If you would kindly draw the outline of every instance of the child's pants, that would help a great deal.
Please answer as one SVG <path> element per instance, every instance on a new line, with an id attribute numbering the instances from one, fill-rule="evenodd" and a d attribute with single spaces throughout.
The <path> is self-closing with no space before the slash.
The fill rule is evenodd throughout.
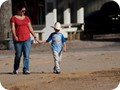
<path id="1" fill-rule="evenodd" d="M 58 72 L 60 72 L 60 64 L 62 55 L 62 51 L 58 53 L 58 52 L 53 50 L 54 63 L 54 70 Z"/>

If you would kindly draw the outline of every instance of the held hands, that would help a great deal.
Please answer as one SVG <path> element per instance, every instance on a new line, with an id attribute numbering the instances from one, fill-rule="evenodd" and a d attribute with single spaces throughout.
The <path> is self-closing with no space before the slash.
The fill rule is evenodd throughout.
<path id="1" fill-rule="evenodd" d="M 46 41 L 42 41 L 36 38 L 34 38 L 35 42 L 40 43 L 38 44 L 47 43 Z"/>
<path id="2" fill-rule="evenodd" d="M 36 41 L 34 42 L 41 43 L 41 41 L 35 37 L 34 39 Z"/>
<path id="3" fill-rule="evenodd" d="M 47 43 L 46 41 L 42 41 L 38 39 L 35 37 L 34 38 L 35 42 L 40 43 L 38 44 Z"/>

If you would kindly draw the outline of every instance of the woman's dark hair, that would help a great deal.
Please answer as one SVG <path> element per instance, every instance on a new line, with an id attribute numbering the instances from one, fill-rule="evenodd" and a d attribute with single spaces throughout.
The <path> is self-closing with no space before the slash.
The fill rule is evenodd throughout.
<path id="1" fill-rule="evenodd" d="M 20 3 L 16 5 L 16 10 L 22 10 L 20 9 L 25 8 L 25 5 L 23 3 Z"/>
<path id="2" fill-rule="evenodd" d="M 18 11 L 18 10 L 22 10 L 22 8 L 25 8 L 25 4 L 21 2 L 17 2 L 14 7 L 13 10 L 13 15 L 16 15 Z"/>

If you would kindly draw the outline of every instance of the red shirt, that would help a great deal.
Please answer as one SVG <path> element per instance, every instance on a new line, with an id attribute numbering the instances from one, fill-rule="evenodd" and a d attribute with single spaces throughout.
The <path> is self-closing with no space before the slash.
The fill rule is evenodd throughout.
<path id="1" fill-rule="evenodd" d="M 24 41 L 30 38 L 30 31 L 28 27 L 28 24 L 30 21 L 29 17 L 25 16 L 25 18 L 21 20 L 17 18 L 14 16 L 12 16 L 10 20 L 11 23 L 15 23 L 15 27 L 16 35 L 17 36 L 19 41 Z"/>

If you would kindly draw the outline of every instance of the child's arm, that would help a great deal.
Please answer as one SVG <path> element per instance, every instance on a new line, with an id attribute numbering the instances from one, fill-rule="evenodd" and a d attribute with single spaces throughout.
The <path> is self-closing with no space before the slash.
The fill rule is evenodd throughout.
<path id="1" fill-rule="evenodd" d="M 40 41 L 40 43 L 48 43 L 48 41 L 46 40 L 44 41 Z"/>
<path id="2" fill-rule="evenodd" d="M 63 45 L 63 51 L 66 52 L 66 42 L 64 42 Z"/>
<path id="3" fill-rule="evenodd" d="M 48 39 L 40 42 L 41 43 L 47 43 L 51 41 L 52 37 L 52 35 L 50 35 Z"/>

